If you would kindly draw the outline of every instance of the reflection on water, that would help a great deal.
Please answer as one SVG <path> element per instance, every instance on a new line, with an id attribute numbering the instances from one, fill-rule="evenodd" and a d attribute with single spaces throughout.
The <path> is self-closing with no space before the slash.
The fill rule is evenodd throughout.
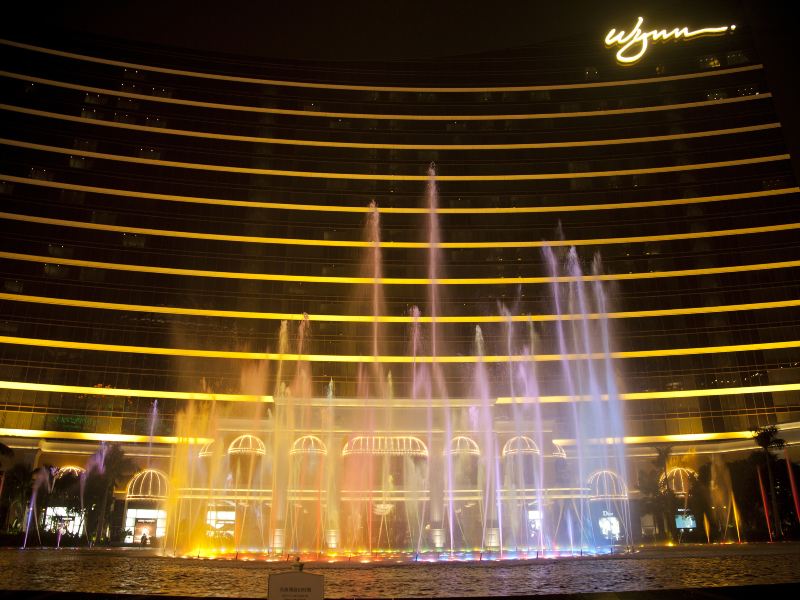
<path id="1" fill-rule="evenodd" d="M 426 597 L 486 596 L 630 590 L 800 582 L 800 544 L 781 544 L 651 550 L 631 556 L 550 560 L 512 564 L 505 563 L 361 565 L 307 566 L 306 570 L 325 574 L 326 596 L 332 598 Z M 287 569 L 287 563 L 269 563 L 191 560 L 146 556 L 142 551 L 27 550 L 0 549 L 0 589 L 20 589 L 242 597 L 266 597 L 267 574 Z"/>

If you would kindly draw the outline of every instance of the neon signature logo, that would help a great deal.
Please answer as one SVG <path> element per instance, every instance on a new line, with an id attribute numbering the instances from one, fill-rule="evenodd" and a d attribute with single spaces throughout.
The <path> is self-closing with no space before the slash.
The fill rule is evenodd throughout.
<path id="1" fill-rule="evenodd" d="M 644 21 L 643 17 L 638 17 L 636 24 L 630 32 L 622 30 L 611 29 L 605 37 L 605 45 L 609 47 L 618 46 L 620 47 L 616 55 L 618 62 L 624 65 L 630 65 L 641 59 L 648 49 L 649 39 L 654 42 L 692 38 L 707 35 L 716 35 L 735 30 L 735 25 L 719 27 L 704 28 L 692 31 L 686 27 L 674 29 L 670 31 L 664 29 L 660 30 L 642 31 L 641 27 Z"/>

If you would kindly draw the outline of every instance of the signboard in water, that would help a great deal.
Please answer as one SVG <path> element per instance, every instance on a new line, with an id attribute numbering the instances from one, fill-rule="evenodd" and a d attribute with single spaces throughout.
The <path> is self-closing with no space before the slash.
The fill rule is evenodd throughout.
<path id="1" fill-rule="evenodd" d="M 324 594 L 324 576 L 300 571 L 290 571 L 270 575 L 268 581 L 268 600 L 323 600 Z"/>

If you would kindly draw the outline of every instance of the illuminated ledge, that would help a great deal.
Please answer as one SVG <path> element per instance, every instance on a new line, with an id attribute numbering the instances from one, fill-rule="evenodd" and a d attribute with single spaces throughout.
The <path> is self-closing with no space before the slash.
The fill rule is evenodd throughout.
<path id="1" fill-rule="evenodd" d="M 173 436 L 155 436 L 151 437 L 143 435 L 90 433 L 80 432 L 63 432 L 39 430 L 0 428 L 0 436 L 46 439 L 55 439 L 126 443 L 140 443 L 177 444 L 188 444 L 197 445 L 210 442 L 212 438 L 181 438 Z M 750 431 L 695 434 L 683 434 L 652 436 L 625 436 L 623 440 L 625 444 L 685 443 L 726 440 L 750 440 L 754 434 Z M 556 444 L 563 446 L 575 446 L 575 440 L 569 439 L 553 439 Z M 608 438 L 604 440 L 595 440 L 595 443 L 601 443 L 612 444 L 619 440 Z"/>
<path id="2" fill-rule="evenodd" d="M 685 443 L 730 440 L 751 440 L 753 437 L 753 431 L 734 431 L 730 432 L 691 434 L 680 434 L 645 436 L 624 436 L 623 442 L 630 445 L 643 444 L 672 443 Z M 554 439 L 553 442 L 563 446 L 575 446 L 575 440 L 571 439 Z M 613 438 L 592 440 L 595 443 L 611 444 L 616 443 L 620 440 Z"/>
<path id="3" fill-rule="evenodd" d="M 344 284 L 351 285 L 433 285 L 504 285 L 543 284 L 603 281 L 617 281 L 725 274 L 800 267 L 800 260 L 666 271 L 657 271 L 573 276 L 567 275 L 553 277 L 537 276 L 462 278 L 450 278 L 432 279 L 428 278 L 362 277 L 305 275 L 292 275 L 268 273 L 217 271 L 116 263 L 24 254 L 0 251 L 0 259 L 5 259 L 48 264 L 54 264 L 140 273 L 245 280 Z"/>
<path id="4" fill-rule="evenodd" d="M 641 400 L 687 398 L 731 395 L 796 391 L 800 391 L 800 382 L 791 384 L 781 384 L 724 388 L 643 392 L 620 393 L 618 397 L 622 400 Z M 586 401 L 592 400 L 588 395 L 575 398 L 568 396 L 546 396 L 541 398 L 519 397 L 515 398 L 507 397 L 501 397 L 497 398 L 496 404 L 524 404 L 540 402 L 547 403 L 570 402 L 575 400 Z M 606 401 L 609 397 L 603 394 L 600 399 Z"/>
<path id="5" fill-rule="evenodd" d="M 0 436 L 48 439 L 56 439 L 124 443 L 141 443 L 176 444 L 180 443 L 193 445 L 210 442 L 211 438 L 186 438 L 171 436 L 153 436 L 126 434 L 115 434 L 80 432 L 65 432 L 41 430 L 5 428 L 0 428 Z"/>
<path id="6" fill-rule="evenodd" d="M 66 155 L 153 166 L 217 172 L 284 177 L 379 181 L 402 181 L 427 182 L 431 178 L 427 175 L 374 173 L 350 173 L 303 171 L 257 168 L 211 164 L 170 161 L 88 151 L 28 142 L 6 138 L 0 138 L 1 145 Z M 584 172 L 494 174 L 478 175 L 436 175 L 436 181 L 515 181 L 560 180 L 666 173 L 679 173 L 700 170 L 759 164 L 789 160 L 789 153 L 743 159 L 645 168 Z"/>
<path id="7" fill-rule="evenodd" d="M 273 402 L 272 397 L 247 395 L 190 393 L 180 392 L 163 392 L 148 390 L 102 388 L 8 381 L 0 381 L 0 389 L 108 396 L 121 396 L 151 398 L 162 398 L 209 401 L 259 402 Z M 453 408 L 462 408 L 483 405 L 483 400 L 476 398 L 421 399 L 403 398 L 394 398 L 390 401 L 372 398 L 326 398 L 293 398 L 291 404 L 298 407 L 302 406 L 352 408 L 379 408 L 383 407 L 400 408 L 448 407 Z M 619 399 L 627 401 L 662 399 L 687 398 L 796 391 L 800 391 L 800 383 L 755 386 L 669 391 L 621 393 Z M 493 403 L 500 404 L 559 403 L 590 400 L 585 396 L 576 398 L 560 395 L 534 398 L 520 397 L 516 398 L 498 397 Z M 607 400 L 607 396 L 603 396 L 601 400 Z"/>
<path id="8" fill-rule="evenodd" d="M 455 93 L 529 91 L 579 89 L 665 82 L 729 74 L 762 69 L 762 64 L 679 75 L 614 81 L 568 84 L 521 86 L 473 87 L 428 87 L 380 86 L 333 84 L 266 79 L 199 72 L 154 66 L 102 58 L 76 53 L 61 51 L 0 38 L 0 44 L 39 53 L 92 63 L 188 77 L 261 85 L 268 85 L 288 87 L 353 91 L 416 92 L 432 92 Z"/>
<path id="9" fill-rule="evenodd" d="M 0 336 L 0 343 L 27 346 L 141 354 L 246 360 L 265 360 L 295 362 L 335 363 L 426 364 L 434 363 L 439 364 L 516 363 L 586 360 L 624 359 L 695 355 L 800 348 L 800 340 L 764 343 L 700 347 L 655 349 L 651 350 L 561 354 L 511 355 L 440 355 L 436 356 L 384 355 L 342 355 L 228 351 L 104 344 L 87 342 L 6 336 Z"/>
<path id="10" fill-rule="evenodd" d="M 583 320 L 638 318 L 703 314 L 799 307 L 800 300 L 793 300 L 671 309 L 660 309 L 583 314 L 486 315 L 454 316 L 442 315 L 434 318 L 430 316 L 390 315 L 353 315 L 261 312 L 239 311 L 115 303 L 38 296 L 0 292 L 0 300 L 82 308 L 139 312 L 149 312 L 161 314 L 269 320 L 302 321 L 306 319 L 313 322 L 384 323 L 469 323 L 545 322 Z"/>
<path id="11" fill-rule="evenodd" d="M 355 113 L 285 109 L 247 105 L 237 105 L 155 96 L 74 84 L 0 70 L 0 76 L 27 82 L 100 95 L 105 95 L 165 104 L 251 113 L 320 118 L 414 121 L 503 121 L 593 117 L 658 112 L 726 105 L 760 99 L 767 99 L 773 96 L 768 92 L 730 98 L 672 104 L 603 110 L 541 113 L 477 114 L 438 115 L 369 113 Z M 709 72 L 708 75 L 716 75 L 720 72 Z"/>
<path id="12" fill-rule="evenodd" d="M 426 250 L 431 247 L 431 242 L 409 242 L 354 240 L 342 240 L 249 236 L 191 231 L 146 228 L 69 220 L 5 212 L 0 212 L 0 219 L 21 222 L 78 229 L 186 239 L 277 245 L 319 247 L 404 249 Z M 490 249 L 598 246 L 655 242 L 660 241 L 680 241 L 782 232 L 800 229 L 800 223 L 783 223 L 774 225 L 707 231 L 606 238 L 469 242 L 440 242 L 435 245 L 443 249 Z"/>
<path id="13" fill-rule="evenodd" d="M 183 392 L 112 388 L 48 384 L 5 381 L 0 381 L 0 389 L 67 393 L 106 396 L 117 396 L 147 398 L 213 401 L 270 403 L 274 402 L 272 396 L 266 396 L 235 394 L 218 394 L 198 392 Z"/>
<path id="14" fill-rule="evenodd" d="M 224 134 L 211 132 L 141 125 L 70 115 L 0 103 L 0 109 L 14 113 L 111 128 L 204 139 L 215 139 L 249 143 L 329 148 L 366 149 L 460 151 L 467 150 L 484 151 L 592 147 L 682 140 L 731 135 L 776 129 L 781 127 L 780 122 L 713 130 L 706 130 L 676 134 L 590 140 L 492 144 L 405 144 L 348 142 L 277 138 Z"/>
<path id="15" fill-rule="evenodd" d="M 363 214 L 375 211 L 381 214 L 431 214 L 429 208 L 413 207 L 384 207 L 378 206 L 374 209 L 368 206 L 327 205 L 315 204 L 297 204 L 257 201 L 247 201 L 163 194 L 74 184 L 56 181 L 48 181 L 5 174 L 0 174 L 0 181 L 11 182 L 53 189 L 66 190 L 118 197 L 207 205 L 232 206 L 253 209 L 349 213 Z M 436 208 L 435 213 L 444 215 L 479 214 L 528 214 L 591 211 L 671 206 L 772 197 L 800 192 L 800 187 L 785 188 L 730 194 L 617 203 L 570 205 L 491 207 L 457 208 Z"/>

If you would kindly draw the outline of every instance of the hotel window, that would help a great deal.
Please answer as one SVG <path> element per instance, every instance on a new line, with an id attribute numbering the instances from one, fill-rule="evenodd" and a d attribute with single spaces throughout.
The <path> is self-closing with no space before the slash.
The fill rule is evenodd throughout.
<path id="1" fill-rule="evenodd" d="M 599 80 L 599 72 L 597 68 L 591 66 L 584 68 L 584 79 L 587 81 L 595 81 Z"/>
<path id="2" fill-rule="evenodd" d="M 116 122 L 122 123 L 135 124 L 135 118 L 131 115 L 127 113 L 115 112 L 112 119 Z"/>
<path id="3" fill-rule="evenodd" d="M 76 204 L 84 204 L 85 198 L 85 192 L 81 191 L 73 190 L 61 190 L 61 200 L 69 203 Z"/>
<path id="4" fill-rule="evenodd" d="M 141 235 L 122 233 L 122 243 L 123 247 L 130 248 L 144 248 L 146 245 L 146 237 Z"/>
<path id="5" fill-rule="evenodd" d="M 24 288 L 24 284 L 18 280 L 10 280 L 8 279 L 4 281 L 4 288 L 7 292 L 14 293 L 22 293 Z"/>
<path id="6" fill-rule="evenodd" d="M 77 156 L 69 155 L 69 166 L 74 169 L 86 169 L 92 167 L 92 160 L 82 156 Z"/>
<path id="7" fill-rule="evenodd" d="M 171 98 L 173 95 L 173 90 L 169 88 L 165 87 L 154 87 L 150 89 L 153 96 L 164 98 Z"/>
<path id="8" fill-rule="evenodd" d="M 138 110 L 140 105 L 138 101 L 130 98 L 117 98 L 117 107 L 126 110 Z"/>
<path id="9" fill-rule="evenodd" d="M 69 274 L 68 272 L 68 268 L 63 265 L 55 264 L 48 264 L 43 265 L 43 271 L 46 276 L 51 278 L 62 279 L 66 278 Z"/>
<path id="10" fill-rule="evenodd" d="M 62 258 L 67 258 L 73 256 L 73 249 L 69 247 L 59 244 L 48 244 L 48 252 L 50 256 Z"/>
<path id="11" fill-rule="evenodd" d="M 743 64 L 749 63 L 750 60 L 746 53 L 742 50 L 734 50 L 736 51 L 731 51 L 726 54 L 726 61 L 728 66 L 738 65 Z"/>
<path id="12" fill-rule="evenodd" d="M 100 94 L 90 93 L 86 93 L 84 100 L 84 104 L 98 105 L 100 106 L 108 104 L 108 97 Z"/>
<path id="13" fill-rule="evenodd" d="M 146 116 L 145 119 L 145 124 L 149 126 L 154 127 L 163 128 L 167 126 L 167 123 L 165 119 L 157 116 Z"/>
<path id="14" fill-rule="evenodd" d="M 758 95 L 759 93 L 757 85 L 750 85 L 738 88 L 737 87 L 736 94 L 738 96 L 745 96 Z"/>
<path id="15" fill-rule="evenodd" d="M 728 97 L 727 91 L 723 90 L 711 90 L 706 93 L 706 100 L 719 100 L 724 99 Z"/>
<path id="16" fill-rule="evenodd" d="M 713 55 L 708 55 L 710 56 L 701 57 L 698 61 L 700 68 L 708 69 L 713 68 L 717 68 L 721 66 L 721 63 L 718 57 Z"/>
<path id="17" fill-rule="evenodd" d="M 31 167 L 29 173 L 30 178 L 45 181 L 53 181 L 54 177 L 53 172 L 41 167 Z"/>
<path id="18" fill-rule="evenodd" d="M 152 147 L 140 147 L 138 150 L 138 156 L 142 158 L 153 159 L 157 160 L 161 158 L 161 152 L 159 149 Z"/>
<path id="19" fill-rule="evenodd" d="M 85 107 L 81 111 L 81 117 L 88 119 L 100 120 L 104 120 L 105 118 L 102 113 L 98 113 L 97 109 Z"/>

